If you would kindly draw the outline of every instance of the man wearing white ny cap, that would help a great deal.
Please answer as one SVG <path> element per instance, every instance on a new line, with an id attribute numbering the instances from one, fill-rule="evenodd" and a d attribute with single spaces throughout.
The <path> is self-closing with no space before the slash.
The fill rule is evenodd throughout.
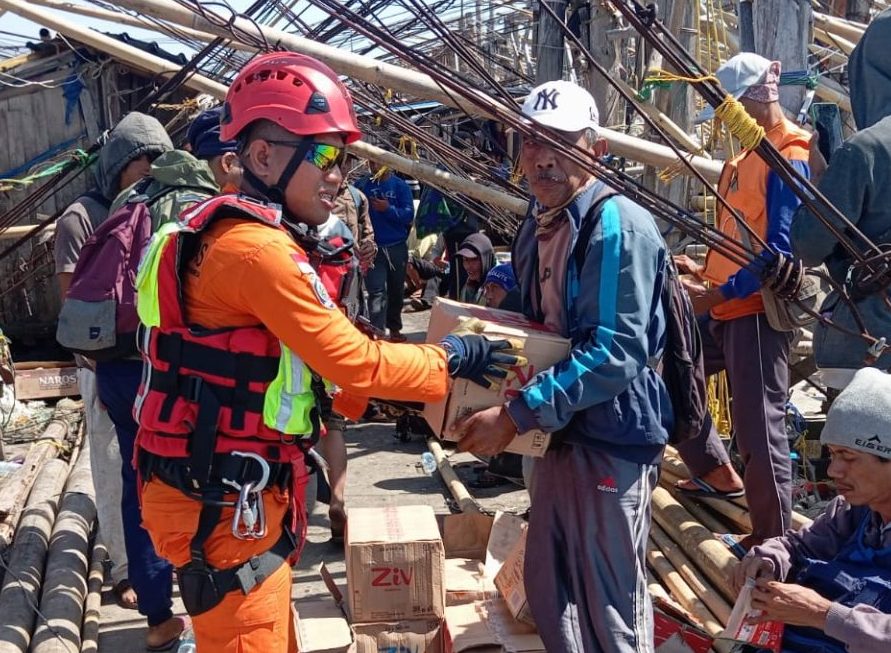
<path id="1" fill-rule="evenodd" d="M 704 267 L 683 256 L 675 258 L 680 270 L 692 276 L 685 283 L 700 318 L 706 374 L 713 374 L 726 369 L 733 397 L 731 412 L 734 434 L 745 467 L 743 483 L 731 465 L 711 420 L 707 418 L 700 437 L 680 443 L 679 450 L 693 477 L 678 484 L 679 490 L 693 495 L 729 498 L 745 494 L 752 517 L 753 533 L 733 547 L 746 549 L 766 538 L 782 535 L 791 523 L 791 467 L 789 445 L 785 425 L 785 408 L 788 391 L 788 362 L 792 332 L 775 328 L 778 323 L 766 314 L 760 277 L 756 269 L 743 268 L 715 251 L 709 251 Z M 776 252 L 790 255 L 790 224 L 800 202 L 790 187 L 753 151 L 743 151 L 725 164 L 717 187 L 720 194 L 738 212 L 749 228 Z M 751 52 L 733 56 L 715 72 L 726 92 L 738 99 L 750 116 L 765 130 L 765 138 L 806 177 L 809 173 L 808 163 L 810 135 L 785 118 L 778 100 L 779 64 Z M 716 223 L 721 232 L 759 252 L 759 242 L 740 226 L 732 213 L 719 206 Z M 701 113 L 700 119 L 710 118 L 714 113 L 709 108 Z"/>
<path id="2" fill-rule="evenodd" d="M 891 650 L 891 376 L 873 368 L 860 369 L 830 409 L 820 439 L 832 454 L 828 472 L 840 494 L 810 526 L 770 540 L 752 550 L 736 569 L 733 579 L 738 590 L 748 577 L 756 579 L 752 606 L 764 610 L 763 620 L 777 620 L 786 623 L 782 651 L 833 653 L 884 653 Z"/>
<path id="3" fill-rule="evenodd" d="M 553 434 L 552 447 L 535 465 L 531 516 L 527 542 L 525 582 L 528 599 L 546 649 L 563 653 L 645 653 L 653 650 L 653 626 L 645 573 L 645 553 L 651 513 L 650 502 L 672 417 L 667 389 L 649 362 L 661 358 L 665 340 L 665 314 L 660 298 L 668 252 L 652 216 L 567 157 L 570 143 L 598 158 L 606 153 L 606 142 L 598 136 L 598 110 L 589 92 L 568 82 L 556 80 L 534 88 L 523 105 L 523 112 L 535 126 L 548 128 L 567 145 L 554 147 L 534 136 L 523 138 L 520 160 L 534 199 L 514 242 L 512 257 L 525 314 L 572 340 L 569 357 L 537 375 L 514 399 L 501 406 L 475 414 L 458 426 L 461 448 L 485 454 L 500 453 L 515 434 L 538 429 Z"/>

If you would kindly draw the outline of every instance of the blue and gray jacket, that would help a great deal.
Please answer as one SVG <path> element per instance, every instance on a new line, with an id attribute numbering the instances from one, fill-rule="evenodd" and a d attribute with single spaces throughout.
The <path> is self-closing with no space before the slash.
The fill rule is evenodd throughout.
<path id="1" fill-rule="evenodd" d="M 671 402 L 664 384 L 654 368 L 664 350 L 667 319 L 661 301 L 668 250 L 651 214 L 623 196 L 615 195 L 602 203 L 596 215 L 586 216 L 605 187 L 598 180 L 567 208 L 572 230 L 565 281 L 564 322 L 573 347 L 568 358 L 537 375 L 506 408 L 521 433 L 536 428 L 556 434 L 562 442 L 605 450 L 619 457 L 639 463 L 658 463 L 673 424 Z M 534 305 L 532 288 L 538 283 L 538 251 L 534 217 L 530 215 L 522 222 L 513 246 L 512 260 L 521 291 L 523 311 L 530 319 L 544 322 L 540 306 Z M 598 219 L 589 241 L 580 274 L 576 271 L 572 255 L 583 219 Z"/>

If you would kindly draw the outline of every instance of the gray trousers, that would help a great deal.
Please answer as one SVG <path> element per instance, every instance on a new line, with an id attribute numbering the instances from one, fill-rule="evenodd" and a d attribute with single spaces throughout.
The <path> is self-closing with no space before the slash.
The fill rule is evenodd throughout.
<path id="1" fill-rule="evenodd" d="M 525 560 L 525 586 L 530 607 L 547 651 L 566 653 L 650 653 L 654 650 L 652 608 L 647 587 L 645 555 L 651 516 L 651 495 L 658 479 L 658 466 L 628 462 L 597 450 L 564 444 L 535 461 L 534 486 Z"/>
<path id="2" fill-rule="evenodd" d="M 78 383 L 84 406 L 92 476 L 95 492 L 100 536 L 112 563 L 111 574 L 114 584 L 128 578 L 128 560 L 124 543 L 121 506 L 122 486 L 121 468 L 122 462 L 115 429 L 98 396 L 95 372 L 86 368 L 78 368 Z"/>
<path id="3" fill-rule="evenodd" d="M 785 405 L 788 395 L 788 361 L 792 334 L 770 328 L 763 313 L 727 321 L 707 320 L 700 323 L 703 340 L 706 375 L 726 370 L 732 396 L 731 409 L 734 436 L 745 467 L 743 479 L 755 537 L 762 539 L 783 535 L 791 522 L 791 469 L 790 452 L 785 426 Z M 709 417 L 698 438 L 682 443 L 677 449 L 693 476 L 701 476 L 730 460 Z"/>

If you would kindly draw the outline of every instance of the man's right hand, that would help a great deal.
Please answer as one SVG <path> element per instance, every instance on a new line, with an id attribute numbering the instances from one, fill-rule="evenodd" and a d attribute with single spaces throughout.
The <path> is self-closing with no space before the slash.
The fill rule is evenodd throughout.
<path id="1" fill-rule="evenodd" d="M 487 389 L 499 386 L 508 375 L 512 367 L 527 365 L 527 360 L 521 355 L 522 345 L 521 341 L 503 339 L 491 340 L 482 335 L 482 324 L 479 320 L 471 319 L 465 321 L 442 340 L 441 345 L 448 354 L 448 369 L 450 376 L 467 379 Z"/>
<path id="2" fill-rule="evenodd" d="M 808 164 L 810 172 L 810 182 L 817 184 L 827 168 L 828 164 L 819 148 L 819 133 L 815 130 L 812 135 L 809 145 L 809 151 Z"/>
<path id="3" fill-rule="evenodd" d="M 682 274 L 688 274 L 693 276 L 700 281 L 702 280 L 702 274 L 704 267 L 686 255 L 678 255 L 673 257 L 674 262 L 678 270 Z"/>
<path id="4" fill-rule="evenodd" d="M 740 593 L 748 578 L 762 578 L 775 579 L 775 575 L 773 563 L 766 559 L 753 555 L 746 555 L 739 563 L 732 572 L 732 583 L 735 592 Z"/>

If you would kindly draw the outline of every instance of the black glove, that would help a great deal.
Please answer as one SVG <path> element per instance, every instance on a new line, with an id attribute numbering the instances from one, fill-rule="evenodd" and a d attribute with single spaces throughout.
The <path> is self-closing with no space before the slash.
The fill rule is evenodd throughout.
<path id="1" fill-rule="evenodd" d="M 490 340 L 482 335 L 470 333 L 462 335 L 449 334 L 440 343 L 448 354 L 448 369 L 450 376 L 467 379 L 487 389 L 499 384 L 507 377 L 511 366 L 526 365 L 526 359 L 519 355 L 514 343 L 508 340 Z"/>

